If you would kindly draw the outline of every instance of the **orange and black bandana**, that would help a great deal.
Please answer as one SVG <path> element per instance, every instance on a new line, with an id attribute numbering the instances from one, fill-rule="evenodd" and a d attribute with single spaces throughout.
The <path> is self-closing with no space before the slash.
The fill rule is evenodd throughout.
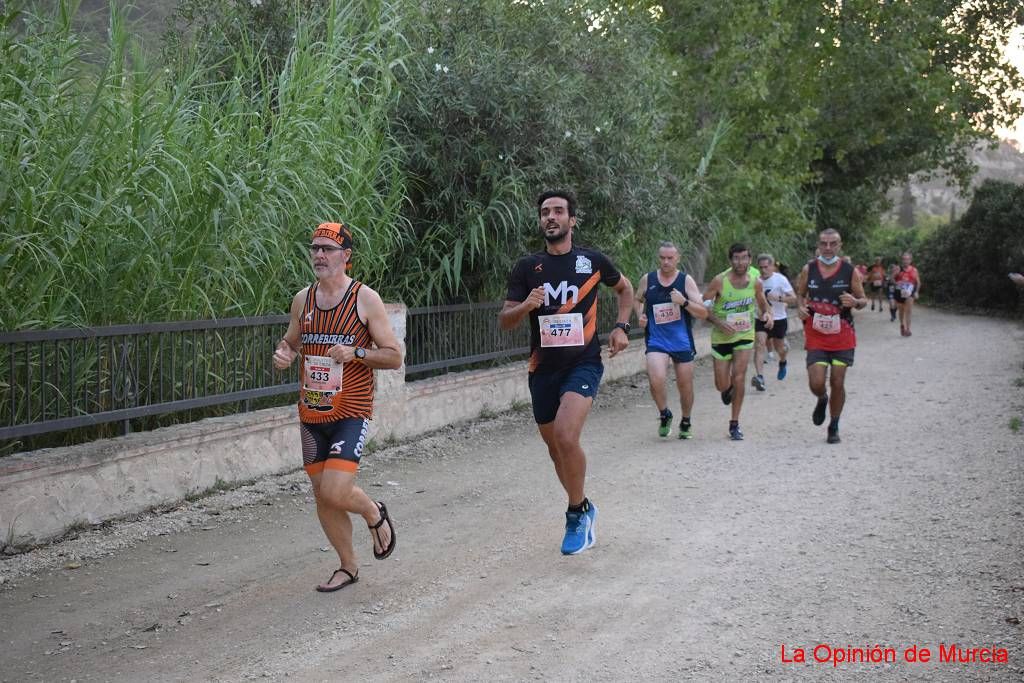
<path id="1" fill-rule="evenodd" d="M 352 249 L 353 240 L 351 232 L 347 226 L 342 223 L 322 223 L 313 231 L 312 238 L 322 237 L 330 239 L 336 242 L 342 247 L 346 249 Z"/>

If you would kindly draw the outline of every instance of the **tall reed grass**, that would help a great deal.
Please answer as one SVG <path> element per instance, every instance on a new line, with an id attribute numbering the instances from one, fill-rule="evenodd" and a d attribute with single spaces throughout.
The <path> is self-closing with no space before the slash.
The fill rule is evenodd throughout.
<path id="1" fill-rule="evenodd" d="M 340 219 L 354 226 L 356 275 L 375 281 L 385 279 L 389 254 L 401 243 L 399 208 L 404 196 L 399 149 L 389 133 L 388 116 L 397 95 L 392 71 L 401 59 L 394 8 L 386 2 L 329 2 L 316 23 L 327 30 L 314 35 L 297 23 L 294 43 L 274 82 L 254 85 L 241 74 L 267 74 L 260 66 L 268 58 L 259 44 L 238 45 L 232 79 L 214 79 L 216 70 L 198 60 L 175 70 L 153 66 L 131 40 L 121 13 L 112 7 L 107 40 L 91 44 L 71 30 L 77 2 L 63 0 L 49 17 L 23 12 L 22 2 L 9 3 L 0 21 L 0 52 L 5 59 L 0 86 L 0 250 L 4 295 L 0 300 L 0 328 L 7 330 L 259 314 L 285 311 L 292 294 L 312 278 L 302 245 L 317 222 Z"/>

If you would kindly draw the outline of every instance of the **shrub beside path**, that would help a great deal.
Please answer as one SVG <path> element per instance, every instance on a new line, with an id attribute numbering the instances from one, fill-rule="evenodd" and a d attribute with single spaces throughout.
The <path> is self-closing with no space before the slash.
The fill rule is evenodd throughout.
<path id="1" fill-rule="evenodd" d="M 335 566 L 315 519 L 310 492 L 301 473 L 264 481 L 0 562 L 0 641 L 4 645 L 0 680 L 146 680 L 283 678 L 295 680 L 610 680 L 843 680 L 861 673 L 899 680 L 1021 680 L 1024 674 L 1024 434 L 1011 430 L 1011 420 L 1024 414 L 1024 330 L 1019 323 L 918 309 L 912 338 L 901 338 L 886 314 L 858 314 L 859 344 L 838 446 L 826 446 L 824 428 L 813 427 L 802 352 L 794 348 L 788 380 L 748 394 L 742 420 L 745 442 L 727 441 L 727 411 L 713 390 L 709 363 L 699 364 L 693 441 L 657 438 L 654 406 L 640 377 L 605 387 L 583 436 L 591 463 L 588 492 L 598 505 L 597 546 L 577 557 L 559 556 L 564 500 L 527 410 L 450 429 L 367 456 L 360 480 L 372 496 L 386 500 L 400 535 L 395 556 L 373 562 L 368 533 L 356 528 L 365 553 L 360 583 L 333 595 L 312 590 Z M 894 647 L 896 663 L 814 663 L 811 649 L 821 643 L 836 648 Z M 1007 664 L 939 662 L 939 646 L 1005 648 Z M 902 651 L 913 645 L 932 649 L 931 663 L 906 663 Z M 782 663 L 781 647 L 806 649 L 808 664 Z"/>

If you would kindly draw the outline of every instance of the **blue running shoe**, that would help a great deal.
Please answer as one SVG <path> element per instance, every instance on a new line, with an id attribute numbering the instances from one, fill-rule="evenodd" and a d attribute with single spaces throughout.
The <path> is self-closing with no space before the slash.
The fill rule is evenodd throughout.
<path id="1" fill-rule="evenodd" d="M 784 380 L 787 374 L 787 362 L 781 362 L 778 367 L 777 380 Z"/>
<path id="2" fill-rule="evenodd" d="M 580 553 L 587 547 L 587 542 L 590 531 L 589 529 L 590 519 L 585 511 L 578 512 L 566 511 L 566 530 L 561 549 L 562 554 L 568 555 Z"/>
<path id="3" fill-rule="evenodd" d="M 589 520 L 588 525 L 588 530 L 586 548 L 588 548 L 594 545 L 596 538 L 594 529 L 596 521 L 597 509 L 593 502 L 589 502 L 587 511 L 585 513 Z"/>

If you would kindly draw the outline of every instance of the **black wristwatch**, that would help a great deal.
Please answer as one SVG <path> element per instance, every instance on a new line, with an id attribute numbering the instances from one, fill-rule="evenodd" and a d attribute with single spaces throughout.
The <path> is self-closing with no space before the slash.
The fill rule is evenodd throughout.
<path id="1" fill-rule="evenodd" d="M 362 360 L 366 358 L 366 350 L 361 347 L 357 347 L 354 352 L 355 358 Z"/>
<path id="2" fill-rule="evenodd" d="M 623 330 L 627 335 L 630 333 L 631 327 L 630 323 L 626 322 L 616 322 L 614 327 Z"/>

